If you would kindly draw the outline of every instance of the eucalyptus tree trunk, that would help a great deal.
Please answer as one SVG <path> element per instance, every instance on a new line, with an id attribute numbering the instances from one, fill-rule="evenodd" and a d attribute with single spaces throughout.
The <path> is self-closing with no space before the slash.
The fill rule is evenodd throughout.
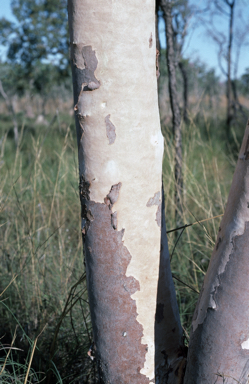
<path id="1" fill-rule="evenodd" d="M 174 136 L 175 156 L 175 187 L 176 225 L 179 226 L 182 224 L 182 193 L 183 189 L 182 166 L 182 146 L 181 123 L 181 116 L 176 84 L 176 66 L 173 39 L 172 16 L 171 12 L 172 4 L 170 0 L 161 0 L 160 4 L 163 12 L 163 16 L 165 21 L 166 35 L 166 42 L 167 46 L 166 53 L 169 81 L 169 90 L 171 107 L 173 118 L 173 132 Z"/>
<path id="2" fill-rule="evenodd" d="M 157 90 L 156 61 L 155 6 L 154 0 L 121 0 L 117 1 L 99 0 L 68 0 L 71 59 L 74 89 L 75 115 L 78 145 L 82 230 L 90 307 L 99 373 L 99 382 L 117 384 L 127 383 L 140 384 L 155 382 L 155 369 L 158 377 L 172 377 L 171 383 L 177 383 L 179 366 L 184 364 L 182 332 L 169 263 L 165 224 L 161 225 L 164 215 L 162 208 L 163 195 L 161 190 L 163 143 L 159 120 Z"/>
<path id="3" fill-rule="evenodd" d="M 249 172 L 249 120 L 248 122 L 233 179 L 224 216 L 220 226 L 215 247 L 205 279 L 193 319 L 189 350 L 185 384 L 201 384 L 220 383 L 232 384 L 237 383 L 244 384 L 248 383 L 249 375 L 249 307 L 248 303 L 249 293 Z"/>

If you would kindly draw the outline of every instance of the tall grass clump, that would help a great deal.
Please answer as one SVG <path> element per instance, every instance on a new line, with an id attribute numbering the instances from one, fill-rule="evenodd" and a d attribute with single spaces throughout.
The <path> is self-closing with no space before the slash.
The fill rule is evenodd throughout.
<path id="1" fill-rule="evenodd" d="M 16 148 L 9 130 L 4 127 L 0 133 L 0 251 L 0 293 L 13 280 L 11 284 L 1 297 L 0 308 L 0 339 L 3 346 L 0 350 L 0 359 L 6 359 L 7 347 L 11 345 L 14 335 L 14 329 L 18 323 L 14 344 L 8 357 L 4 372 L 23 382 L 26 370 L 25 365 L 34 350 L 30 372 L 40 372 L 37 377 L 53 384 L 63 379 L 63 383 L 92 382 L 94 364 L 87 354 L 92 342 L 91 327 L 85 280 L 80 225 L 80 208 L 78 194 L 78 184 L 76 142 L 73 120 L 67 116 L 60 116 L 60 120 L 50 117 L 50 125 L 36 125 L 30 121 L 23 121 L 19 134 L 19 141 Z M 36 348 L 31 348 L 36 339 Z M 69 124 L 61 123 L 65 119 Z"/>

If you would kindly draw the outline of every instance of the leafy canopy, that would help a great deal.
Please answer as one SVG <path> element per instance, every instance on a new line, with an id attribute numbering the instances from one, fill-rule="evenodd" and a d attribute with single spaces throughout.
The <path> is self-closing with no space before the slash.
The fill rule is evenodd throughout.
<path id="1" fill-rule="evenodd" d="M 61 67 L 67 66 L 68 60 L 68 38 L 67 15 L 67 0 L 12 0 L 11 5 L 12 11 L 17 20 L 16 24 L 3 18 L 0 21 L 0 29 L 2 32 L 0 38 L 0 43 L 8 47 L 7 59 L 12 62 L 17 62 L 25 66 L 27 71 L 36 65 L 37 61 L 44 60 L 53 61 Z"/>
<path id="2" fill-rule="evenodd" d="M 4 79 L 9 78 L 9 82 L 13 84 L 11 88 L 4 80 L 4 84 L 7 90 L 12 89 L 12 93 L 18 92 L 20 94 L 24 92 L 28 88 L 43 94 L 47 93 L 49 89 L 52 85 L 63 81 L 70 75 L 68 51 L 69 44 L 67 18 L 67 0 L 11 0 L 11 7 L 17 22 L 12 22 L 4 18 L 0 19 L 0 44 L 7 46 L 7 63 L 2 63 L 1 66 L 5 73 Z"/>

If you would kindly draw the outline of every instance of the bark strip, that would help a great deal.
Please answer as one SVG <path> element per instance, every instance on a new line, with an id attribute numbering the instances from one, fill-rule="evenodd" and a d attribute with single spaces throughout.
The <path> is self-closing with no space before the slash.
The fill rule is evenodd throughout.
<path id="1" fill-rule="evenodd" d="M 112 186 L 103 204 L 92 202 L 89 198 L 89 185 L 82 178 L 80 191 L 82 211 L 82 217 L 85 223 L 82 229 L 83 236 L 89 298 L 91 305 L 91 314 L 96 352 L 99 368 L 99 378 L 102 383 L 123 383 L 123 373 L 126 373 L 126 382 L 136 384 L 149 383 L 149 379 L 140 374 L 140 370 L 144 365 L 147 345 L 142 344 L 143 328 L 137 320 L 136 302 L 130 296 L 140 289 L 139 282 L 133 277 L 126 277 L 127 267 L 131 259 L 131 255 L 123 243 L 124 230 L 116 231 L 112 224 L 112 206 L 118 199 L 119 190 L 121 186 Z"/>
<path id="2" fill-rule="evenodd" d="M 233 179 L 224 216 L 221 223 L 213 253 L 193 319 L 186 375 L 184 384 L 220 383 L 233 384 L 237 382 L 244 384 L 248 383 L 249 373 L 249 308 L 248 304 L 249 290 L 249 207 L 249 160 L 247 155 L 249 138 L 249 125 L 248 123 L 245 133 Z"/>

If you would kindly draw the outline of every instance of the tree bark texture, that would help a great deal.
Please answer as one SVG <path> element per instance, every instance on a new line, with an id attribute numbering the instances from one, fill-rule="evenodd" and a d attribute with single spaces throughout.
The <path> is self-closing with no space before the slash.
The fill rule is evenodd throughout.
<path id="1" fill-rule="evenodd" d="M 177 359 L 175 350 L 182 344 L 180 323 L 172 280 L 160 282 L 160 287 L 167 286 L 174 301 L 172 305 L 163 293 L 158 295 L 158 283 L 161 241 L 161 223 L 162 199 L 161 186 L 163 142 L 160 126 L 158 107 L 156 66 L 155 5 L 154 0 L 118 0 L 68 0 L 71 60 L 74 88 L 75 116 L 77 132 L 82 216 L 82 230 L 91 316 L 101 383 L 120 384 L 124 383 L 141 384 L 155 382 L 155 349 L 159 352 L 156 364 L 169 364 Z M 155 340 L 158 336 L 155 326 L 156 302 L 159 295 L 159 324 L 165 324 L 169 305 L 174 318 L 170 324 L 176 324 L 165 335 L 177 334 L 173 349 L 170 343 L 168 349 L 172 352 L 168 359 L 164 355 L 166 339 L 162 348 L 155 348 Z M 163 260 L 169 256 L 166 248 L 161 256 Z"/>
<path id="2" fill-rule="evenodd" d="M 249 308 L 248 304 L 249 290 L 249 169 L 249 120 L 248 122 L 233 179 L 224 216 L 220 226 L 215 247 L 205 279 L 193 319 L 185 381 L 184 384 L 205 384 L 220 383 L 232 384 L 237 383 L 244 384 L 248 383 L 249 375 Z"/>
<path id="3" fill-rule="evenodd" d="M 171 13 L 172 5 L 170 1 L 166 0 L 161 0 L 161 7 L 163 12 L 163 16 L 165 21 L 167 50 L 166 50 L 169 81 L 169 88 L 170 100 L 173 118 L 173 128 L 175 151 L 175 194 L 176 216 L 176 225 L 181 226 L 182 210 L 182 193 L 183 189 L 182 168 L 182 148 L 181 125 L 181 116 L 180 109 L 177 92 L 176 81 L 176 68 L 174 47 L 173 40 L 172 15 Z"/>

